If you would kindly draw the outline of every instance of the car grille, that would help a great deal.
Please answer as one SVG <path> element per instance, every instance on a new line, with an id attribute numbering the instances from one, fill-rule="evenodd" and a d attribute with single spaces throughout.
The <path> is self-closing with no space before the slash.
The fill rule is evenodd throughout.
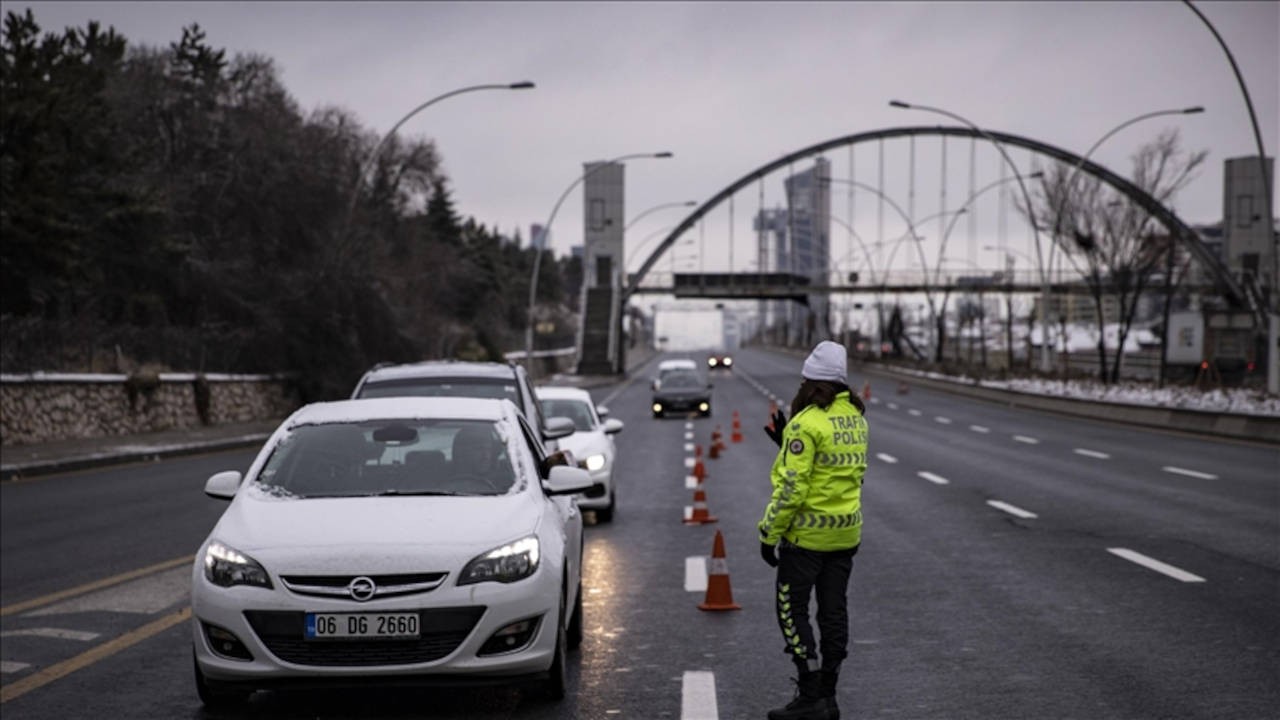
<path id="1" fill-rule="evenodd" d="M 425 592 L 432 590 L 441 585 L 447 576 L 445 572 L 432 573 L 375 575 L 365 576 L 374 582 L 376 588 L 374 593 L 369 599 L 393 597 Z M 284 586 L 293 593 L 306 596 L 352 598 L 347 588 L 357 575 L 323 576 L 305 576 L 291 575 L 281 577 Z"/>
<path id="2" fill-rule="evenodd" d="M 415 664 L 437 660 L 450 654 L 465 640 L 485 611 L 485 606 L 474 607 L 428 609 L 419 611 L 421 637 L 416 639 L 400 639 L 308 640 L 304 638 L 305 613 L 293 611 L 245 611 L 245 616 L 256 634 L 271 653 L 283 661 L 307 666 L 362 666 Z"/>

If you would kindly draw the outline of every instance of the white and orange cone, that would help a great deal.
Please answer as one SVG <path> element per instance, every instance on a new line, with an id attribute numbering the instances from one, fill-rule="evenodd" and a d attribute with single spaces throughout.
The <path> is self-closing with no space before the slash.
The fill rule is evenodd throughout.
<path id="1" fill-rule="evenodd" d="M 700 482 L 694 491 L 692 512 L 683 522 L 686 524 L 706 524 L 718 522 L 718 518 L 710 514 L 707 505 L 705 492 Z"/>
<path id="2" fill-rule="evenodd" d="M 740 606 L 733 601 L 722 532 L 717 530 L 714 542 L 713 551 L 708 568 L 708 583 L 704 601 L 698 605 L 699 610 L 714 611 L 741 610 Z"/>

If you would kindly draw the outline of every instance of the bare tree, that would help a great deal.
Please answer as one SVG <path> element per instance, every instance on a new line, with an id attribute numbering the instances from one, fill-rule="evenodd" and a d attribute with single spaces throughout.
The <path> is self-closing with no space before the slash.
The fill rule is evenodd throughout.
<path id="1" fill-rule="evenodd" d="M 1099 379 L 1106 384 L 1119 379 L 1125 343 L 1141 296 L 1160 267 L 1167 247 L 1158 239 L 1169 234 L 1151 214 L 1097 178 L 1077 173 L 1072 166 L 1058 164 L 1044 175 L 1033 199 L 1035 221 L 1051 230 L 1057 249 L 1083 278 L 1093 299 L 1098 332 Z M 1132 182 L 1163 204 L 1168 204 L 1193 178 L 1207 156 L 1207 151 L 1183 152 L 1178 130 L 1171 128 L 1140 148 L 1132 158 Z M 1109 295 L 1115 298 L 1118 311 L 1118 346 L 1109 367 L 1106 343 L 1106 318 L 1104 299 Z"/>

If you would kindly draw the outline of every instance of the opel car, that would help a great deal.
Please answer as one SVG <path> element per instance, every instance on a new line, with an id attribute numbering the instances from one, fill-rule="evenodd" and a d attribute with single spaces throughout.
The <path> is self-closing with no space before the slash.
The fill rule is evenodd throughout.
<path id="1" fill-rule="evenodd" d="M 661 418 L 671 413 L 680 413 L 684 414 L 697 413 L 705 418 L 712 414 L 711 397 L 712 385 L 701 378 L 695 371 L 673 371 L 664 378 L 658 388 L 653 391 L 651 409 L 654 418 Z"/>
<path id="2" fill-rule="evenodd" d="M 566 651 L 580 643 L 582 631 L 582 519 L 574 496 L 593 488 L 587 470 L 550 463 L 525 417 L 508 400 L 457 398 L 394 398 L 316 403 L 299 409 L 275 430 L 244 475 L 233 469 L 208 478 L 205 493 L 231 502 L 197 553 L 192 576 L 192 629 L 196 688 L 203 703 L 212 706 L 237 705 L 258 689 L 377 681 L 381 684 L 436 684 L 505 683 L 536 684 L 557 700 L 564 695 Z"/>

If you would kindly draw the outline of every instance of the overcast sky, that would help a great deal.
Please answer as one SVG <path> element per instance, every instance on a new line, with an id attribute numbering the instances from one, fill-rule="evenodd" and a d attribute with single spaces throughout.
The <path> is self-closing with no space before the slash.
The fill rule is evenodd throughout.
<path id="1" fill-rule="evenodd" d="M 273 57 L 287 87 L 305 111 L 336 104 L 381 134 L 427 98 L 467 85 L 533 80 L 535 90 L 475 92 L 451 98 L 416 115 L 400 132 L 436 141 L 461 214 L 509 233 L 544 221 L 561 193 L 583 172 L 582 163 L 638 152 L 671 150 L 675 159 L 631 161 L 626 170 L 626 219 L 660 203 L 706 200 L 743 175 L 787 153 L 839 136 L 897 126 L 956 124 L 935 114 L 889 108 L 890 98 L 945 108 L 986 128 L 1027 136 L 1082 154 L 1105 133 L 1133 116 L 1152 111 L 1203 104 L 1206 114 L 1146 120 L 1115 135 L 1092 159 L 1127 176 L 1131 153 L 1165 127 L 1181 127 L 1185 148 L 1210 152 L 1206 167 L 1175 203 L 1178 214 L 1192 224 L 1218 221 L 1222 214 L 1222 165 L 1225 158 L 1257 154 L 1243 96 L 1223 52 L 1202 22 L 1181 2 L 714 3 L 710 2 L 424 3 L 4 2 L 5 11 L 31 8 L 46 31 L 99 19 L 135 43 L 163 46 L 180 39 L 182 26 L 198 21 L 213 46 Z M 1280 2 L 1199 2 L 1235 54 L 1252 97 L 1269 156 L 1280 146 Z M 915 219 L 939 211 L 940 140 L 917 139 Z M 969 191 L 969 141 L 950 140 L 947 208 L 963 205 Z M 749 221 L 759 201 L 757 189 L 737 197 L 733 221 L 736 270 L 755 252 Z M 555 218 L 551 244 L 561 254 L 582 239 L 581 194 L 575 191 Z M 979 248 L 1001 230 L 993 205 L 987 204 L 959 255 L 991 267 L 999 261 Z M 727 269 L 727 207 L 702 229 L 704 269 Z M 907 208 L 907 141 L 886 143 L 886 192 Z M 630 233 L 628 252 L 645 240 L 648 248 L 689 209 L 668 209 L 644 217 Z M 879 231 L 870 195 L 854 198 L 859 236 L 873 239 Z M 874 146 L 858 146 L 854 177 L 872 185 L 878 176 Z M 978 150 L 977 187 L 998 178 L 999 156 Z M 782 175 L 774 175 L 763 185 L 768 207 L 782 202 Z M 833 176 L 849 178 L 848 150 L 832 152 Z M 1029 252 L 1022 235 L 1007 227 L 1000 239 Z M 833 214 L 848 218 L 845 193 L 834 190 Z M 844 240 L 833 226 L 833 256 Z"/>

